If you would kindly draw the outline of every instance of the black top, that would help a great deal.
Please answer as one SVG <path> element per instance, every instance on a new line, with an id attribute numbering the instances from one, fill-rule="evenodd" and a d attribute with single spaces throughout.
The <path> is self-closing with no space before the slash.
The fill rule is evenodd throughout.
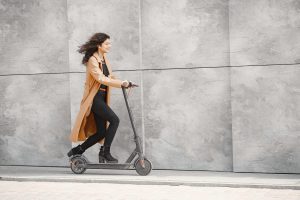
<path id="1" fill-rule="evenodd" d="M 102 62 L 103 74 L 108 77 L 109 73 L 107 66 L 105 62 L 105 61 Z M 100 88 L 107 89 L 107 86 L 103 84 L 101 84 Z"/>

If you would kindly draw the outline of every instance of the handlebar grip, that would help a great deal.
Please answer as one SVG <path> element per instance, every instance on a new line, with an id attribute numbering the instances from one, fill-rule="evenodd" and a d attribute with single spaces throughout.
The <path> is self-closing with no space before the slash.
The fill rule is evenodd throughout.
<path id="1" fill-rule="evenodd" d="M 127 87 L 138 87 L 138 85 L 136 83 L 129 81 L 129 86 Z"/>

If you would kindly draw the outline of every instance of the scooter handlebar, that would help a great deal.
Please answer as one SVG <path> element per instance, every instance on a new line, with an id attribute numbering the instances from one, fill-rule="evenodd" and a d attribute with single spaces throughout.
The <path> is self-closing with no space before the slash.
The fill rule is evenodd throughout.
<path id="1" fill-rule="evenodd" d="M 129 81 L 129 87 L 137 87 L 139 86 L 135 83 L 131 81 Z"/>
<path id="2" fill-rule="evenodd" d="M 129 85 L 127 87 L 123 86 L 121 87 L 127 88 L 138 87 L 140 86 L 135 83 L 131 81 L 129 81 Z"/>

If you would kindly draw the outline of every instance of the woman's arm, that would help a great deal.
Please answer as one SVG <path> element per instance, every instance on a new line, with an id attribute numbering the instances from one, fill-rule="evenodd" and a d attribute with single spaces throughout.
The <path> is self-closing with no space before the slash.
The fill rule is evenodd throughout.
<path id="1" fill-rule="evenodd" d="M 118 79 L 114 73 L 112 73 L 111 76 L 112 79 Z"/>
<path id="2" fill-rule="evenodd" d="M 107 85 L 105 86 L 110 86 L 118 88 L 121 88 L 122 86 L 122 80 L 110 78 L 105 76 L 101 70 L 100 70 L 98 61 L 92 56 L 91 56 L 88 61 L 87 64 L 87 69 L 91 75 L 92 75 L 95 80 L 102 84 Z"/>

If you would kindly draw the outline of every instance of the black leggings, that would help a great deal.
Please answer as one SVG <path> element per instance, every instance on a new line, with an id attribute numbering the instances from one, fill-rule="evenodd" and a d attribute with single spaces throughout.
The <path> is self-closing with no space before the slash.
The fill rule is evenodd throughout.
<path id="1" fill-rule="evenodd" d="M 119 118 L 113 111 L 106 103 L 105 100 L 107 93 L 104 91 L 99 90 L 95 96 L 92 104 L 91 111 L 93 112 L 95 121 L 96 122 L 97 132 L 93 135 L 90 136 L 85 142 L 81 144 L 82 148 L 85 150 L 104 138 L 105 138 L 104 146 L 111 146 L 112 140 L 113 142 L 114 137 L 119 125 Z M 109 121 L 109 125 L 107 129 L 106 128 L 106 121 Z"/>

